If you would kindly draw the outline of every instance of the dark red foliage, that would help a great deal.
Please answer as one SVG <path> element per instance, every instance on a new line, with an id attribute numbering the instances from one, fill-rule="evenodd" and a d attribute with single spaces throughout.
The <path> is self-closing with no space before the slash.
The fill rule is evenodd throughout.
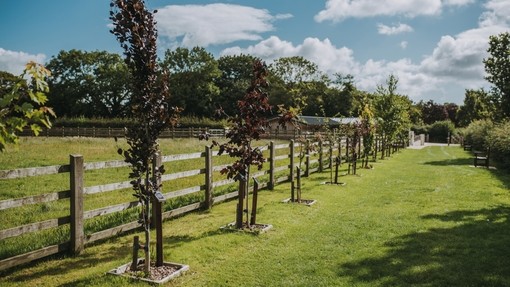
<path id="1" fill-rule="evenodd" d="M 227 120 L 232 123 L 231 129 L 227 132 L 226 136 L 230 140 L 226 143 L 221 145 L 215 142 L 212 144 L 219 147 L 219 154 L 227 153 L 232 157 L 238 158 L 233 164 L 222 170 L 222 174 L 227 174 L 227 178 L 233 178 L 238 179 L 238 176 L 248 176 L 249 165 L 254 165 L 261 169 L 265 159 L 259 148 L 253 148 L 251 144 L 253 140 L 259 140 L 265 133 L 268 126 L 267 117 L 273 109 L 269 103 L 268 95 L 266 91 L 268 84 L 265 78 L 268 72 L 265 64 L 260 61 L 255 61 L 253 68 L 253 79 L 251 84 L 242 100 L 237 102 L 237 107 L 238 113 Z"/>

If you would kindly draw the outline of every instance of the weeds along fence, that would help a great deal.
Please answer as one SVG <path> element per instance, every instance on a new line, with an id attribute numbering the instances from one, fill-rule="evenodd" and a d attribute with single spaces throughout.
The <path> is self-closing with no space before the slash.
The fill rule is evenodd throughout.
<path id="1" fill-rule="evenodd" d="M 70 155 L 69 164 L 9 170 L 0 170 L 0 200 L 0 216 L 0 271 L 54 254 L 66 252 L 77 254 L 89 244 L 129 231 L 139 228 L 138 216 L 140 203 L 133 200 L 131 185 L 126 179 L 130 169 L 125 161 L 85 162 L 81 155 Z M 232 180 L 228 180 L 219 172 L 232 160 L 226 155 L 220 156 L 208 146 L 203 152 L 160 156 L 166 170 L 162 177 L 165 201 L 162 213 L 163 220 L 201 209 L 209 209 L 213 205 L 234 198 L 238 195 L 237 186 Z M 265 169 L 252 173 L 260 182 L 260 188 L 272 189 L 276 184 L 291 180 L 294 176 L 300 144 L 292 142 L 281 144 L 271 143 L 260 148 L 268 160 Z M 303 171 L 304 176 L 332 167 L 333 157 L 342 153 L 342 144 L 333 146 L 326 142 L 318 145 L 320 149 L 306 154 Z"/>

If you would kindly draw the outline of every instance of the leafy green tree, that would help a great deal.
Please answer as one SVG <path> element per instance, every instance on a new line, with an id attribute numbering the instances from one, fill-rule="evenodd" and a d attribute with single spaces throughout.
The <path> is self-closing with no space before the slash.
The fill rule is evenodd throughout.
<path id="1" fill-rule="evenodd" d="M 140 217 L 145 236 L 145 256 L 144 271 L 150 273 L 150 228 L 151 204 L 157 197 L 160 186 L 161 175 L 164 171 L 164 166 L 158 166 L 153 160 L 159 151 L 157 140 L 162 131 L 175 123 L 178 109 L 167 106 L 169 94 L 167 75 L 166 71 L 161 71 L 157 61 L 157 32 L 153 14 L 146 9 L 144 0 L 111 0 L 110 20 L 114 23 L 111 31 L 116 37 L 124 51 L 126 64 L 132 76 L 132 91 L 130 99 L 131 112 L 137 124 L 128 127 L 125 135 L 129 148 L 125 150 L 119 149 L 119 153 L 123 155 L 126 162 L 130 163 L 132 171 L 129 176 L 134 190 L 134 195 L 142 205 Z M 155 265 L 160 266 L 164 263 L 158 257 Z M 157 250 L 157 254 L 163 254 L 161 250 Z M 162 246 L 162 241 L 157 247 Z"/>
<path id="2" fill-rule="evenodd" d="M 19 139 L 17 133 L 22 131 L 28 125 L 37 136 L 43 127 L 51 128 L 50 116 L 55 116 L 52 109 L 46 106 L 47 99 L 48 85 L 46 79 L 51 73 L 43 66 L 30 61 L 26 65 L 23 73 L 18 78 L 6 72 L 0 72 L 0 152 L 4 151 L 8 143 L 17 143 Z M 28 76 L 28 81 L 24 80 Z"/>
<path id="3" fill-rule="evenodd" d="M 488 92 L 483 89 L 476 90 L 466 89 L 465 96 L 463 104 L 459 109 L 457 115 L 459 125 L 464 127 L 469 125 L 472 121 L 487 119 L 491 119 L 494 117 L 495 109 L 495 105 L 491 96 Z"/>
<path id="4" fill-rule="evenodd" d="M 359 115 L 360 109 L 360 101 L 363 97 L 362 92 L 355 87 L 354 78 L 351 74 L 343 75 L 336 72 L 335 77 L 332 81 L 333 84 L 324 97 L 324 106 L 326 115 L 333 116 L 339 115 L 344 116 L 355 116 Z"/>
<path id="5" fill-rule="evenodd" d="M 118 54 L 101 51 L 88 52 L 74 49 L 69 51 L 60 51 L 58 55 L 50 60 L 47 67 L 52 71 L 52 75 L 49 79 L 50 93 L 48 94 L 49 102 L 59 116 L 76 117 L 82 116 L 89 117 L 104 117 L 108 118 L 125 116 L 129 113 L 128 104 L 128 99 L 130 95 L 130 75 L 126 65 Z"/>
<path id="6" fill-rule="evenodd" d="M 390 75 L 386 82 L 386 86 L 378 85 L 374 101 L 375 113 L 378 123 L 378 130 L 382 135 L 382 145 L 383 151 L 392 142 L 404 136 L 408 133 L 411 123 L 409 115 L 409 110 L 411 109 L 412 103 L 407 96 L 400 95 L 396 93 L 398 80 L 394 75 Z M 381 157 L 381 159 L 384 159 L 384 151 Z"/>
<path id="7" fill-rule="evenodd" d="M 322 97 L 328 80 L 326 76 L 321 72 L 316 64 L 300 56 L 278 58 L 269 67 L 271 75 L 270 79 L 273 87 L 270 91 L 273 96 L 273 103 L 299 108 L 304 114 L 309 103 L 314 102 L 322 102 Z M 313 111 L 320 112 L 320 109 L 316 106 L 311 108 Z"/>
<path id="8" fill-rule="evenodd" d="M 213 100 L 214 104 L 222 108 L 226 114 L 232 115 L 236 113 L 237 109 L 237 101 L 241 100 L 246 91 L 246 87 L 250 86 L 253 76 L 253 63 L 259 59 L 250 55 L 240 54 L 242 55 L 227 56 L 223 56 L 218 59 L 218 67 L 222 74 L 216 79 L 216 86 L 220 89 L 220 94 L 217 100 Z"/>
<path id="9" fill-rule="evenodd" d="M 510 117 L 510 32 L 506 32 L 498 35 L 489 36 L 489 47 L 487 51 L 490 55 L 489 57 L 483 60 L 487 74 L 486 79 L 495 86 L 499 100 L 500 105 L 499 107 L 503 117 Z"/>
<path id="10" fill-rule="evenodd" d="M 220 93 L 220 89 L 215 84 L 216 80 L 221 76 L 221 72 L 218 67 L 218 63 L 212 54 L 208 52 L 202 47 L 195 47 L 191 49 L 180 47 L 172 51 L 168 49 L 161 64 L 164 69 L 170 72 L 168 84 L 172 89 L 172 97 L 170 101 L 170 105 L 182 107 L 184 115 L 204 116 L 212 114 L 215 110 L 214 103 L 217 99 Z"/>

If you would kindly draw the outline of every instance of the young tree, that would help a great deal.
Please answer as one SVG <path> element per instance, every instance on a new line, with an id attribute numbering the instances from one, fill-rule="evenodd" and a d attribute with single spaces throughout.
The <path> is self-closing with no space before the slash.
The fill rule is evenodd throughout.
<path id="1" fill-rule="evenodd" d="M 224 168 L 221 173 L 226 174 L 229 179 L 234 179 L 241 182 L 238 199 L 239 201 L 237 208 L 236 219 L 236 228 L 240 229 L 243 228 L 243 200 L 248 197 L 248 190 L 250 174 L 250 167 L 254 164 L 260 171 L 265 161 L 262 151 L 258 148 L 252 146 L 252 142 L 260 139 L 265 133 L 268 126 L 267 117 L 272 110 L 267 93 L 268 84 L 265 78 L 267 75 L 267 68 L 265 64 L 257 60 L 253 65 L 253 79 L 242 100 L 237 101 L 237 114 L 228 118 L 228 120 L 232 125 L 226 135 L 229 141 L 223 144 L 213 141 L 213 145 L 219 146 L 219 154 L 227 153 L 232 157 L 238 158 L 234 163 Z M 249 227 L 250 223 L 247 221 L 245 226 Z"/>
<path id="2" fill-rule="evenodd" d="M 28 125 L 37 136 L 43 127 L 51 128 L 50 116 L 55 116 L 53 110 L 45 105 L 47 101 L 46 94 L 49 90 L 46 78 L 51 74 L 44 66 L 29 61 L 26 65 L 23 73 L 18 77 L 5 72 L 0 73 L 0 152 L 4 151 L 8 143 L 17 143 L 19 139 L 17 133 L 21 132 Z M 24 79 L 28 76 L 28 81 Z"/>
<path id="3" fill-rule="evenodd" d="M 398 80 L 394 75 L 390 75 L 386 82 L 386 86 L 379 85 L 376 92 L 375 103 L 374 101 L 376 114 L 377 122 L 379 132 L 382 133 L 382 148 L 383 150 L 381 158 L 383 160 L 385 155 L 384 151 L 388 148 L 388 145 L 404 133 L 408 132 L 410 125 L 409 111 L 411 107 L 411 101 L 405 96 L 399 95 L 396 93 Z"/>
<path id="4" fill-rule="evenodd" d="M 112 0 L 111 5 L 110 18 L 115 26 L 111 31 L 116 37 L 124 51 L 125 61 L 132 76 L 131 112 L 137 124 L 127 128 L 125 137 L 129 146 L 127 150 L 118 150 L 131 165 L 131 171 L 130 176 L 135 196 L 142 205 L 141 214 L 141 223 L 145 232 L 145 272 L 150 272 L 150 229 L 151 201 L 155 199 L 160 189 L 160 183 L 161 175 L 164 171 L 163 165 L 153 168 L 153 159 L 159 149 L 157 140 L 162 130 L 176 123 L 178 109 L 168 106 L 169 91 L 166 80 L 167 74 L 160 70 L 157 63 L 156 46 L 157 33 L 153 14 L 146 10 L 144 0 Z"/>

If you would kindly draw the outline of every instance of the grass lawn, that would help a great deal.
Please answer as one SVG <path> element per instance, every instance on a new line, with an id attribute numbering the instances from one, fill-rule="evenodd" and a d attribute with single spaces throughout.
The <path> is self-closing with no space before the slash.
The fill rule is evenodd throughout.
<path id="1" fill-rule="evenodd" d="M 303 199 L 315 199 L 319 202 L 310 207 L 279 202 L 290 195 L 289 184 L 278 185 L 274 192 L 264 191 L 259 196 L 258 222 L 271 224 L 275 227 L 267 233 L 256 236 L 242 233 L 227 233 L 219 231 L 220 226 L 233 221 L 235 217 L 235 201 L 214 206 L 211 212 L 197 212 L 164 223 L 165 260 L 191 265 L 190 271 L 167 286 L 510 286 L 510 227 L 508 221 L 510 213 L 509 177 L 506 172 L 473 167 L 470 155 L 458 147 L 428 147 L 421 150 L 405 150 L 388 159 L 374 163 L 374 170 L 358 170 L 359 176 L 345 176 L 341 178 L 345 186 L 320 185 L 329 179 L 329 171 L 304 179 Z M 130 261 L 132 234 L 111 239 L 87 248 L 77 257 L 64 256 L 41 261 L 0 273 L 0 286 L 148 286 L 130 280 L 109 276 L 104 272 Z"/>

